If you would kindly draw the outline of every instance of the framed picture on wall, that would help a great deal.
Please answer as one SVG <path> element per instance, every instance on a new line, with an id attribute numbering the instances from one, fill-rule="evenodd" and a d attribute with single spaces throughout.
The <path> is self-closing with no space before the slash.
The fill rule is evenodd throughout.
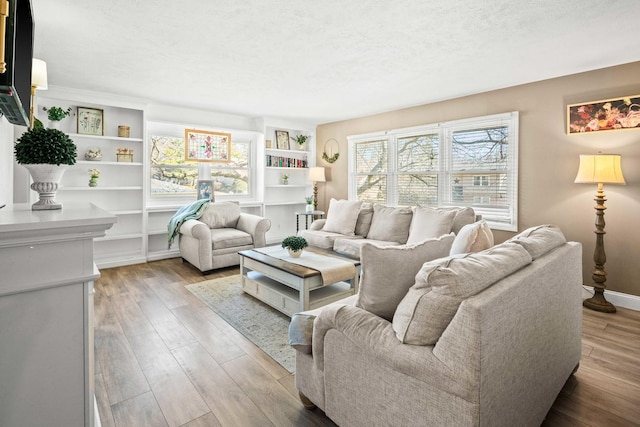
<path id="1" fill-rule="evenodd" d="M 286 150 L 290 150 L 289 135 L 288 131 L 276 130 L 275 132 L 276 144 L 276 148 L 279 149 Z"/>
<path id="2" fill-rule="evenodd" d="M 197 200 L 206 199 L 210 200 L 211 202 L 215 202 L 214 187 L 214 180 L 197 180 L 196 186 Z"/>
<path id="3" fill-rule="evenodd" d="M 631 96 L 579 103 L 567 106 L 567 134 L 575 134 L 589 132 L 594 132 L 625 129 L 640 128 L 640 95 L 633 95 Z"/>
<path id="4" fill-rule="evenodd" d="M 227 133 L 216 132 L 192 129 L 185 129 L 185 161 L 230 163 L 231 145 L 231 134 Z"/>

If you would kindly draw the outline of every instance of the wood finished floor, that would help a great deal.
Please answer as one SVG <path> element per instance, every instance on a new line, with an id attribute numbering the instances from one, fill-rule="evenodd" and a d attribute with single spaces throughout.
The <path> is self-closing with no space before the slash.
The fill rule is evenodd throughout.
<path id="1" fill-rule="evenodd" d="M 102 276 L 95 284 L 95 336 L 96 394 L 102 425 L 106 427 L 173 426 L 203 427 L 208 426 L 336 426 L 320 410 L 310 411 L 304 409 L 298 399 L 293 376 L 184 288 L 188 284 L 239 273 L 237 268 L 221 269 L 205 277 L 178 258 L 144 264 L 101 270 Z M 548 414 L 543 426 L 640 426 L 640 312 L 622 309 L 615 314 L 604 314 L 585 309 L 583 324 L 583 355 L 579 371 L 567 383 Z"/>

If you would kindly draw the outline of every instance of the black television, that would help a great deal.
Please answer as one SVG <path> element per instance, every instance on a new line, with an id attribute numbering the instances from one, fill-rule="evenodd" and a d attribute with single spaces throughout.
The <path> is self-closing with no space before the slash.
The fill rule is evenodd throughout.
<path id="1" fill-rule="evenodd" d="M 8 16 L 6 20 L 5 53 L 6 71 L 0 75 L 0 110 L 10 123 L 29 127 L 30 117 L 32 63 L 33 55 L 34 25 L 31 4 L 31 0 L 8 0 Z"/>

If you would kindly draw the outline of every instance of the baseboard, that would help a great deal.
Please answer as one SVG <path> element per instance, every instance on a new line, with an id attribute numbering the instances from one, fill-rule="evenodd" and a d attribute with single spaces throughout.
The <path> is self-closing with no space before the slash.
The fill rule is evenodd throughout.
<path id="1" fill-rule="evenodd" d="M 614 305 L 618 307 L 626 308 L 631 310 L 640 311 L 640 296 L 638 296 L 612 291 L 606 290 L 605 295 L 606 299 Z M 583 296 L 585 299 L 591 297 L 593 294 L 593 287 L 584 285 L 583 288 Z"/>

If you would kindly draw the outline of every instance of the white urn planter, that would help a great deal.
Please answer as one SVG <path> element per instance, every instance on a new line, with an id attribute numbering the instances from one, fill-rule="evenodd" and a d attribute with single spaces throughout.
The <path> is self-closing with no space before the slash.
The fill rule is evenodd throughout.
<path id="1" fill-rule="evenodd" d="M 312 204 L 307 204 L 305 207 L 305 211 L 308 213 L 313 213 L 314 211 L 314 205 Z"/>
<path id="2" fill-rule="evenodd" d="M 53 210 L 62 208 L 62 204 L 55 202 L 55 195 L 63 175 L 69 165 L 37 164 L 22 164 L 29 171 L 33 180 L 30 188 L 39 194 L 39 200 L 32 205 L 32 210 Z"/>

